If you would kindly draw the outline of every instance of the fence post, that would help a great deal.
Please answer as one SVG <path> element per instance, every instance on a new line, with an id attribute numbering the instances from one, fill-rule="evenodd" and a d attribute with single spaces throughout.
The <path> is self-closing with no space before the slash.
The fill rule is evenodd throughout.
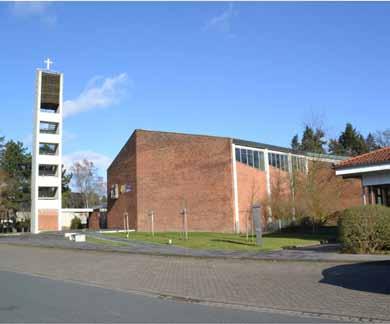
<path id="1" fill-rule="evenodd" d="M 151 223 L 151 229 L 152 237 L 154 237 L 154 210 L 152 210 L 150 211 Z"/>
<path id="2" fill-rule="evenodd" d="M 185 240 L 188 240 L 188 227 L 187 216 L 187 212 L 186 208 L 183 208 L 181 212 L 181 213 L 183 216 L 183 228 L 184 236 Z"/>

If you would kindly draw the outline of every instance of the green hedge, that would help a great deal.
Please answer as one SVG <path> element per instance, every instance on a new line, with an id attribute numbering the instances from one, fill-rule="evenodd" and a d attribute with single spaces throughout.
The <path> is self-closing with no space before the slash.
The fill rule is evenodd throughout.
<path id="1" fill-rule="evenodd" d="M 71 225 L 70 228 L 73 229 L 82 229 L 82 225 L 81 221 L 79 217 L 75 216 L 71 221 Z"/>
<path id="2" fill-rule="evenodd" d="M 339 238 L 345 252 L 360 253 L 372 253 L 383 250 L 390 250 L 390 208 L 377 205 L 366 205 L 347 209 L 342 212 L 339 219 Z"/>

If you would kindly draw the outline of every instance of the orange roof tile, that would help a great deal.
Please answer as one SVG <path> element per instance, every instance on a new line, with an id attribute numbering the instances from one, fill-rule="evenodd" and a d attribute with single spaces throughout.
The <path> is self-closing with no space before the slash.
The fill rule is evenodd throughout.
<path id="1" fill-rule="evenodd" d="M 380 164 L 388 162 L 390 163 L 390 147 L 387 147 L 380 149 L 367 153 L 345 160 L 339 163 L 336 167 L 337 168 L 351 167 L 355 166 L 368 165 Z"/>

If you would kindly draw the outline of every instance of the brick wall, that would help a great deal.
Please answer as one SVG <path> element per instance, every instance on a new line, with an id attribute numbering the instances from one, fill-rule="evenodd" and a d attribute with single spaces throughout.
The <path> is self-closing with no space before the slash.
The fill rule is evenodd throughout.
<path id="1" fill-rule="evenodd" d="M 226 138 L 142 131 L 137 131 L 137 230 L 146 231 L 150 229 L 150 219 L 147 211 L 155 210 L 155 231 L 180 231 L 182 227 L 182 217 L 179 211 L 185 206 L 188 212 L 188 227 L 190 231 L 208 231 L 233 232 L 234 225 L 231 155 L 231 140 Z"/>
<path id="2" fill-rule="evenodd" d="M 129 226 L 132 230 L 136 228 L 137 206 L 136 170 L 136 138 L 137 134 L 133 132 L 133 134 L 107 170 L 107 178 L 108 198 L 107 205 L 108 209 L 107 222 L 107 227 L 113 229 L 124 229 L 124 212 L 127 211 L 129 218 Z M 116 184 L 120 187 L 127 184 L 130 185 L 131 190 L 130 192 L 120 193 L 118 199 L 111 199 L 110 192 L 111 186 Z"/>
<path id="3" fill-rule="evenodd" d="M 58 211 L 54 209 L 39 209 L 38 212 L 39 224 L 38 222 L 39 227 L 38 230 L 41 231 L 57 231 L 58 229 Z"/>
<path id="4" fill-rule="evenodd" d="M 258 203 L 263 203 L 267 197 L 266 176 L 265 172 L 242 163 L 237 162 L 237 184 L 238 198 L 240 222 L 240 232 L 245 234 L 248 226 L 248 231 L 251 231 L 252 217 L 251 212 L 253 204 Z M 263 223 L 264 225 L 266 220 L 264 216 Z"/>
<path id="5" fill-rule="evenodd" d="M 88 219 L 88 229 L 95 230 L 99 230 L 100 228 L 100 212 L 96 210 L 95 209 L 90 215 Z"/>
<path id="6" fill-rule="evenodd" d="M 188 230 L 194 231 L 234 232 L 234 208 L 231 151 L 231 142 L 229 138 L 136 130 L 110 166 L 107 173 L 108 191 L 114 183 L 121 187 L 127 184 L 131 187 L 131 192 L 121 192 L 118 199 L 112 199 L 108 193 L 108 209 L 107 222 L 108 228 L 123 228 L 123 214 L 126 210 L 129 215 L 130 227 L 140 231 L 149 231 L 151 227 L 149 213 L 152 209 L 155 213 L 155 231 L 182 231 L 182 217 L 179 211 L 186 206 L 188 213 Z M 240 218 L 240 231 L 245 233 L 247 222 L 250 218 L 251 206 L 253 202 L 266 202 L 267 198 L 266 177 L 265 172 L 237 162 L 237 178 Z M 360 184 L 354 180 L 343 182 L 343 193 L 338 204 L 343 208 L 360 204 Z M 274 186 L 278 179 L 285 180 L 284 193 L 289 194 L 289 178 L 288 173 L 270 166 L 271 186 Z M 330 164 L 323 176 L 335 176 Z"/>

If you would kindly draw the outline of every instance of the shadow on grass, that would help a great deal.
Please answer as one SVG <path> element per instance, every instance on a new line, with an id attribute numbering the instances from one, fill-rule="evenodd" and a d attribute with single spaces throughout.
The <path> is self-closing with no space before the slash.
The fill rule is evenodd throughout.
<path id="1" fill-rule="evenodd" d="M 212 239 L 209 241 L 223 243 L 228 243 L 241 245 L 245 246 L 256 247 L 256 245 L 254 243 L 248 242 L 237 241 L 229 239 Z"/>
<path id="2" fill-rule="evenodd" d="M 333 285 L 353 290 L 390 295 L 390 260 L 386 261 L 368 262 L 361 263 L 340 265 L 325 269 L 322 273 L 323 277 L 319 282 L 322 283 Z"/>
<path id="3" fill-rule="evenodd" d="M 332 242 L 336 242 L 337 236 L 329 233 L 311 233 L 303 232 L 305 233 L 295 232 L 279 232 L 277 233 L 272 233 L 264 234 L 263 237 L 274 238 L 298 239 L 305 240 L 316 240 L 320 241 L 324 240 Z"/>

